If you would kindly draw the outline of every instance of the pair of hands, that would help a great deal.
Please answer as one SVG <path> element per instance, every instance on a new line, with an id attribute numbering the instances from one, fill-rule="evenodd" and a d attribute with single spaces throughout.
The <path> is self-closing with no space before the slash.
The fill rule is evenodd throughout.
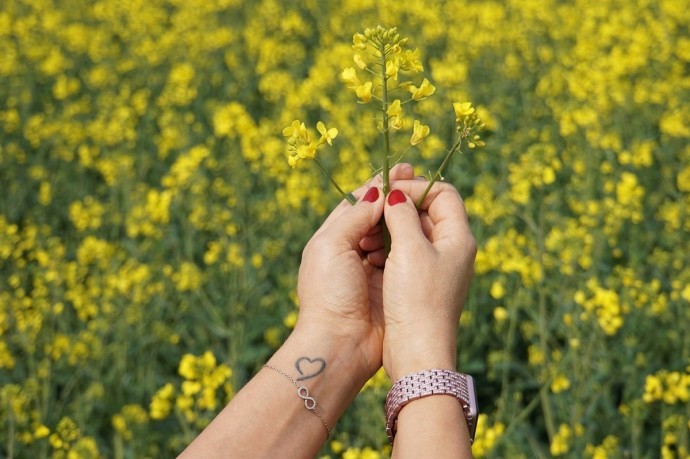
<path id="1" fill-rule="evenodd" d="M 351 353 L 351 377 L 362 384 L 383 365 L 391 379 L 395 380 L 411 372 L 432 368 L 456 369 L 456 336 L 459 319 L 472 275 L 476 248 L 462 200 L 454 187 L 444 183 L 436 183 L 418 210 L 413 203 L 423 194 L 427 180 L 414 178 L 412 165 L 399 163 L 390 173 L 392 191 L 385 200 L 381 188 L 381 177 L 376 177 L 353 193 L 359 200 L 353 207 L 345 201 L 335 208 L 304 249 L 298 282 L 300 313 L 295 332 L 342 344 L 343 351 Z M 386 258 L 380 221 L 384 217 L 391 236 L 391 250 Z"/>

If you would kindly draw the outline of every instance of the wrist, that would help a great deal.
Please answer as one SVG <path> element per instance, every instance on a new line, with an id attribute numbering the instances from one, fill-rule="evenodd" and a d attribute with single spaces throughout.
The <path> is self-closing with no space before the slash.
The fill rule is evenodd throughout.
<path id="1" fill-rule="evenodd" d="M 383 365 L 387 373 L 393 382 L 411 373 L 434 368 L 456 371 L 457 360 L 455 339 L 424 339 L 415 337 L 404 340 L 396 340 L 384 341 Z M 414 336 L 412 333 L 407 336 Z"/>
<path id="2" fill-rule="evenodd" d="M 307 388 L 318 404 L 317 411 L 326 420 L 327 424 L 333 428 L 344 411 L 356 396 L 368 377 L 355 360 L 352 347 L 345 342 L 323 335 L 296 329 L 267 363 L 289 375 L 299 385 Z"/>

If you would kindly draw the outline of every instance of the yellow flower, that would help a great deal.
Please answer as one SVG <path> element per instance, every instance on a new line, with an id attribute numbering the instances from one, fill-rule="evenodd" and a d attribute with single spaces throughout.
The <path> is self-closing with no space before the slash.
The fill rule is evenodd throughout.
<path id="1" fill-rule="evenodd" d="M 344 70 L 340 75 L 340 79 L 347 84 L 349 88 L 353 88 L 357 86 L 362 85 L 361 84 L 357 76 L 356 71 L 353 67 L 349 67 Z"/>
<path id="2" fill-rule="evenodd" d="M 435 92 L 435 88 L 425 77 L 418 89 L 415 85 L 409 85 L 408 90 L 412 95 L 412 99 L 416 100 L 420 100 L 427 97 L 431 95 Z"/>
<path id="3" fill-rule="evenodd" d="M 422 125 L 419 120 L 414 120 L 413 133 L 410 139 L 410 144 L 414 146 L 421 142 L 424 138 L 428 136 L 430 132 L 430 126 Z"/>
<path id="4" fill-rule="evenodd" d="M 456 120 L 460 120 L 474 113 L 475 109 L 471 107 L 471 102 L 465 102 L 461 103 L 454 103 L 453 105 L 456 116 Z"/>
<path id="5" fill-rule="evenodd" d="M 282 132 L 285 137 L 289 137 L 302 140 L 303 142 L 310 143 L 310 136 L 308 131 L 304 123 L 298 120 L 294 120 L 290 126 L 284 128 Z"/>
<path id="6" fill-rule="evenodd" d="M 196 358 L 191 354 L 185 354 L 181 359 L 179 364 L 178 373 L 185 378 L 189 380 L 193 380 L 198 378 L 199 374 L 196 365 Z"/>
<path id="7" fill-rule="evenodd" d="M 338 454 L 343 451 L 344 447 L 343 443 L 337 440 L 333 440 L 330 444 L 331 449 L 333 453 Z"/>
<path id="8" fill-rule="evenodd" d="M 365 44 L 367 40 L 366 36 L 360 33 L 356 33 L 353 37 L 353 48 L 355 49 L 362 50 L 366 49 L 366 44 Z"/>
<path id="9" fill-rule="evenodd" d="M 550 452 L 552 456 L 560 456 L 566 454 L 569 450 L 569 441 L 572 435 L 571 428 L 565 424 L 560 424 L 558 432 L 554 436 L 551 443 L 550 448 Z"/>
<path id="10" fill-rule="evenodd" d="M 389 121 L 389 126 L 394 129 L 401 130 L 404 124 L 404 120 L 402 116 L 397 116 L 399 117 L 392 117 Z"/>
<path id="11" fill-rule="evenodd" d="M 288 313 L 288 315 L 284 318 L 283 323 L 284 325 L 292 330 L 295 326 L 297 321 L 298 315 L 296 311 L 292 311 Z"/>
<path id="12" fill-rule="evenodd" d="M 402 113 L 401 100 L 397 99 L 392 103 L 391 103 L 386 112 L 389 116 L 393 117 L 396 116 L 400 116 Z"/>
<path id="13" fill-rule="evenodd" d="M 367 64 L 366 63 L 360 54 L 358 54 L 358 53 L 354 55 L 354 61 L 359 68 L 361 69 L 365 69 L 367 68 Z"/>
<path id="14" fill-rule="evenodd" d="M 567 390 L 570 388 L 570 381 L 566 376 L 562 374 L 558 374 L 553 380 L 551 384 L 551 391 L 556 394 Z"/>
<path id="15" fill-rule="evenodd" d="M 386 76 L 395 79 L 396 81 L 398 77 L 398 73 L 400 69 L 400 65 L 397 58 L 387 62 L 386 67 Z"/>
<path id="16" fill-rule="evenodd" d="M 372 82 L 367 82 L 362 85 L 358 85 L 354 87 L 356 94 L 360 101 L 364 103 L 368 103 L 372 98 Z"/>
<path id="17" fill-rule="evenodd" d="M 298 146 L 296 151 L 299 159 L 314 159 L 316 155 L 317 147 L 316 143 L 313 142 L 311 143 Z"/>
<path id="18" fill-rule="evenodd" d="M 197 393 L 201 390 L 201 385 L 199 382 L 195 381 L 184 381 L 181 388 L 184 395 L 189 396 L 193 395 Z"/>
<path id="19" fill-rule="evenodd" d="M 50 433 L 50 429 L 46 426 L 42 424 L 41 424 L 36 427 L 34 434 L 37 439 L 39 439 L 47 437 Z"/>
<path id="20" fill-rule="evenodd" d="M 690 164 L 680 171 L 677 176 L 677 186 L 680 191 L 690 192 Z"/>
<path id="21" fill-rule="evenodd" d="M 337 136 L 338 132 L 337 128 L 326 129 L 326 128 L 323 122 L 319 121 L 317 124 L 317 129 L 321 136 L 319 143 L 322 144 L 326 142 L 330 145 L 332 145 L 332 141 Z"/>
<path id="22" fill-rule="evenodd" d="M 494 308 L 493 314 L 494 318 L 497 322 L 502 322 L 508 319 L 509 317 L 509 313 L 506 308 L 501 306 L 496 306 L 498 307 Z"/>
<path id="23" fill-rule="evenodd" d="M 492 298 L 499 300 L 503 298 L 505 294 L 505 288 L 501 282 L 499 281 L 494 281 L 491 286 L 490 290 L 490 294 Z"/>
<path id="24" fill-rule="evenodd" d="M 646 375 L 645 381 L 645 385 L 644 389 L 643 400 L 647 403 L 651 403 L 655 401 L 660 399 L 663 393 L 663 388 L 661 378 L 655 375 Z"/>
<path id="25" fill-rule="evenodd" d="M 423 66 L 420 59 L 420 53 L 419 49 L 415 49 L 414 51 L 408 50 L 405 51 L 404 62 L 401 68 L 407 71 L 419 72 L 424 70 Z"/>

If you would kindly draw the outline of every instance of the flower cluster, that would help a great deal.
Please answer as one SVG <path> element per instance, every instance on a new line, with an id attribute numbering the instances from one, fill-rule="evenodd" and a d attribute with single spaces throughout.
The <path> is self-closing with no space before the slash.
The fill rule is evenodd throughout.
<path id="1" fill-rule="evenodd" d="M 656 401 L 662 401 L 666 404 L 670 405 L 679 404 L 687 404 L 690 400 L 690 368 L 685 372 L 661 370 L 654 374 L 647 375 L 645 379 L 643 399 L 646 403 L 652 403 Z"/>
<path id="2" fill-rule="evenodd" d="M 335 128 L 327 129 L 322 121 L 317 122 L 317 130 L 321 136 L 318 141 L 313 141 L 311 133 L 308 131 L 303 122 L 294 120 L 291 125 L 283 130 L 283 134 L 287 139 L 289 156 L 288 160 L 291 167 L 294 168 L 300 160 L 309 159 L 316 160 L 317 149 L 325 144 L 332 145 L 332 142 L 336 137 L 339 131 Z"/>
<path id="3" fill-rule="evenodd" d="M 419 49 L 407 49 L 408 39 L 401 37 L 396 28 L 375 27 L 365 29 L 364 33 L 356 33 L 353 37 L 354 61 L 360 73 L 366 74 L 361 79 L 356 67 L 347 67 L 340 74 L 340 80 L 357 95 L 359 104 L 377 103 L 380 108 L 381 119 L 379 129 L 383 136 L 383 155 L 380 167 L 375 169 L 383 173 L 384 193 L 389 191 L 388 173 L 392 162 L 399 162 L 410 148 L 418 145 L 431 134 L 430 126 L 415 118 L 411 125 L 407 121 L 404 105 L 426 99 L 436 92 L 436 88 L 425 76 L 417 86 L 412 80 L 401 81 L 404 75 L 414 75 L 424 70 Z M 456 119 L 458 138 L 455 144 L 447 153 L 445 158 L 435 174 L 430 174 L 429 190 L 436 180 L 440 179 L 450 157 L 459 149 L 464 141 L 470 149 L 486 145 L 478 134 L 485 126 L 470 103 L 453 103 Z M 303 124 L 297 120 L 283 130 L 283 135 L 288 137 L 288 162 L 293 168 L 300 159 L 315 159 L 317 147 L 335 136 L 338 130 L 327 130 L 321 121 L 317 126 L 322 136 L 318 143 L 311 141 L 311 136 Z M 411 126 L 412 130 L 405 150 L 395 150 L 391 145 L 390 132 L 407 129 Z M 343 194 L 341 187 L 319 162 L 320 167 L 328 176 L 336 188 Z M 429 191 L 427 190 L 419 201 L 418 206 Z"/>

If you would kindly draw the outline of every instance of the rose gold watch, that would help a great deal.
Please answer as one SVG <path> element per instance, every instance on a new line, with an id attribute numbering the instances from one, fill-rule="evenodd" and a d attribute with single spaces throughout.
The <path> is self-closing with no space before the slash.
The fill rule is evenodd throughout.
<path id="1" fill-rule="evenodd" d="M 410 374 L 396 381 L 386 397 L 385 408 L 387 424 L 386 429 L 389 440 L 393 443 L 397 428 L 397 418 L 400 411 L 405 405 L 412 401 L 426 396 L 438 394 L 452 395 L 458 400 L 462 407 L 468 427 L 471 444 L 474 438 L 477 424 L 478 408 L 474 381 L 471 376 L 453 371 L 440 369 L 432 369 Z"/>

